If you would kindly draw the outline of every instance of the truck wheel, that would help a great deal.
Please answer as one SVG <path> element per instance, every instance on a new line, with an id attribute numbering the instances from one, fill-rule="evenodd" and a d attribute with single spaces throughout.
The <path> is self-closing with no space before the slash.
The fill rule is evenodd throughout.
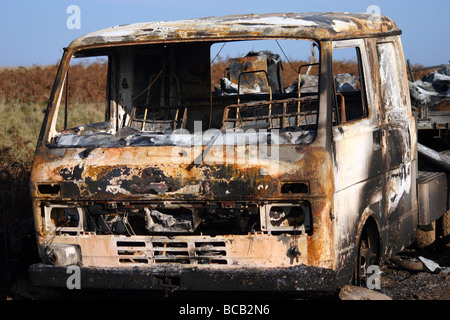
<path id="1" fill-rule="evenodd" d="M 379 236 L 376 228 L 373 223 L 369 223 L 364 226 L 359 242 L 357 255 L 354 272 L 353 283 L 358 286 L 366 286 L 367 276 L 367 268 L 371 265 L 379 265 L 380 249 Z"/>

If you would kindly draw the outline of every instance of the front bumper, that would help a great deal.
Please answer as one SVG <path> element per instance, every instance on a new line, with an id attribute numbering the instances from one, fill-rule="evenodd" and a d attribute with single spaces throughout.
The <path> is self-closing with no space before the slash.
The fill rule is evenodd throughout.
<path id="1" fill-rule="evenodd" d="M 173 268 L 169 267 L 159 268 L 112 268 L 80 267 L 80 289 L 133 289 L 156 290 L 205 291 L 272 291 L 287 292 L 310 291 L 333 291 L 337 289 L 336 282 L 336 273 L 329 269 L 300 265 L 286 268 L 251 268 L 229 269 L 195 268 Z M 32 264 L 29 269 L 30 284 L 38 286 L 67 288 L 69 277 L 73 277 L 73 273 L 65 266 L 54 266 L 42 264 Z"/>

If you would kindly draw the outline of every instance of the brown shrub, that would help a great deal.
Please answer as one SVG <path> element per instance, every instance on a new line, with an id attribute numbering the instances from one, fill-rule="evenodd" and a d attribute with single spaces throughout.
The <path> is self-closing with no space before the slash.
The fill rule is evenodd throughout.
<path id="1" fill-rule="evenodd" d="M 58 66 L 54 65 L 40 66 L 10 68 L 4 68 L 0 70 L 0 99 L 7 103 L 15 102 L 32 103 L 43 103 L 48 101 L 55 77 L 57 72 Z M 87 65 L 79 64 L 71 66 L 70 70 L 69 97 L 71 101 L 84 102 L 96 102 L 105 100 L 106 72 L 106 64 L 102 63 L 95 63 Z"/>
<path id="2" fill-rule="evenodd" d="M 69 73 L 69 100 L 81 103 L 96 102 L 100 102 L 105 101 L 106 95 L 107 67 L 107 63 L 93 63 L 89 65 L 79 64 L 71 66 Z"/>
<path id="3" fill-rule="evenodd" d="M 438 71 L 442 68 L 437 68 L 435 69 L 430 69 L 412 72 L 412 74 L 414 78 L 416 81 L 423 78 L 425 76 L 435 71 Z M 417 63 L 416 64 L 412 64 L 411 67 L 412 70 L 417 69 L 424 68 L 423 64 Z M 408 73 L 408 80 L 413 81 L 413 78 L 411 77 L 411 73 Z"/>
<path id="4" fill-rule="evenodd" d="M 282 61 L 282 65 L 281 76 L 283 80 L 283 86 L 288 86 L 296 82 L 298 77 L 298 70 L 301 65 L 309 64 L 309 62 L 300 60 L 298 61 Z M 211 70 L 211 82 L 213 87 L 219 84 L 221 78 L 225 77 L 226 73 L 225 69 L 227 68 L 228 62 L 224 60 L 219 59 L 218 62 L 213 64 Z M 335 74 L 338 74 L 348 72 L 354 74 L 358 74 L 358 65 L 353 61 L 349 61 L 345 60 L 343 61 L 338 61 L 333 64 Z M 317 74 L 318 72 L 317 67 L 313 67 L 310 74 Z M 307 68 L 305 67 L 301 69 L 301 74 L 305 74 Z"/>
<path id="5" fill-rule="evenodd" d="M 27 103 L 39 101 L 40 102 L 46 101 L 50 92 L 53 81 L 56 74 L 57 68 L 56 66 L 35 66 L 27 68 L 22 67 L 14 68 L 5 68 L 0 71 L 0 97 L 2 97 L 5 102 L 18 101 Z"/>

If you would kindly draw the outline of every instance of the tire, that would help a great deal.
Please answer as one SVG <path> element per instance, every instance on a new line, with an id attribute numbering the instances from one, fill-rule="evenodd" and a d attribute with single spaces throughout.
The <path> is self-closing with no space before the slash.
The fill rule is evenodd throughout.
<path id="1" fill-rule="evenodd" d="M 379 235 L 377 229 L 374 224 L 369 221 L 364 227 L 362 231 L 360 239 L 358 244 L 353 280 L 353 284 L 359 286 L 367 286 L 367 276 L 366 278 L 367 267 L 371 265 L 378 265 L 380 258 L 380 240 Z"/>

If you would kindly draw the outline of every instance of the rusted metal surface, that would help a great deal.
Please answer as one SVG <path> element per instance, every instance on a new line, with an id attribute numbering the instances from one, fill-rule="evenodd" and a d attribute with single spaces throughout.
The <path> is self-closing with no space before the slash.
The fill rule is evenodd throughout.
<path id="1" fill-rule="evenodd" d="M 372 17 L 367 13 L 329 13 L 303 13 L 248 15 L 238 15 L 177 21 L 173 22 L 167 21 L 120 26 L 95 32 L 80 38 L 71 43 L 71 47 L 76 47 L 132 43 L 139 43 L 165 41 L 208 40 L 224 40 L 275 37 L 311 38 L 321 40 L 357 38 L 362 38 L 386 34 L 398 34 L 397 25 L 387 17 L 380 16 L 380 22 L 375 26 L 367 21 Z"/>
<path id="2" fill-rule="evenodd" d="M 170 239 L 165 236 L 135 236 L 131 239 L 124 236 L 109 237 L 89 236 L 70 237 L 66 236 L 55 237 L 52 246 L 67 244 L 74 244 L 79 245 L 83 254 L 83 265 L 87 267 L 153 267 L 173 264 L 184 267 L 215 268 L 249 268 L 253 267 L 262 268 L 269 268 L 275 264 L 280 267 L 285 267 L 303 264 L 307 264 L 307 257 L 299 255 L 298 257 L 286 255 L 286 248 L 296 246 L 300 252 L 307 252 L 307 242 L 306 237 L 300 237 L 280 236 L 275 243 L 272 237 L 265 234 L 254 234 L 252 235 L 217 236 L 180 236 Z M 273 248 L 268 253 L 267 248 Z"/>
<path id="3" fill-rule="evenodd" d="M 214 146 L 203 161 L 212 165 L 190 167 L 192 156 L 186 161 L 172 163 L 173 147 L 141 148 L 97 148 L 91 151 L 88 157 L 81 159 L 78 155 L 86 149 L 49 149 L 42 156 L 37 152 L 32 179 L 34 197 L 43 199 L 86 200 L 92 199 L 108 201 L 138 198 L 149 200 L 215 200 L 224 201 L 231 198 L 248 200 L 267 199 L 276 200 L 289 199 L 289 195 L 280 194 L 281 182 L 286 181 L 309 181 L 311 191 L 309 197 L 325 196 L 331 194 L 331 183 L 328 176 L 315 173 L 329 170 L 330 162 L 321 160 L 328 154 L 319 148 L 308 148 L 308 152 L 299 152 L 295 146 L 281 146 L 280 159 L 252 164 L 248 154 L 248 149 L 236 147 L 235 158 L 237 163 L 243 163 L 243 165 L 222 163 L 214 165 L 214 162 L 223 162 L 223 146 Z M 39 194 L 37 184 L 46 181 L 51 181 L 60 185 L 62 191 L 55 196 Z M 188 157 L 194 150 L 180 147 Z M 226 191 L 234 190 L 234 195 Z M 59 153 L 59 157 L 54 156 Z"/>
<path id="4" fill-rule="evenodd" d="M 293 148 L 285 148 L 285 154 L 290 155 L 277 171 L 272 171 L 269 164 L 266 169 L 261 165 L 250 167 L 226 165 L 195 167 L 190 171 L 186 169 L 188 165 L 167 165 L 171 156 L 163 157 L 164 150 L 160 148 L 150 155 L 148 149 L 138 148 L 126 151 L 127 157 L 123 156 L 125 151 L 116 148 L 117 156 L 111 148 L 106 150 L 98 149 L 92 151 L 89 157 L 80 162 L 76 160 L 71 164 L 67 162 L 69 150 L 77 158 L 77 149 L 66 150 L 63 164 L 47 160 L 38 167 L 44 170 L 33 170 L 34 177 L 38 176 L 40 181 L 53 181 L 59 184 L 61 193 L 53 195 L 41 195 L 36 187 L 34 197 L 42 199 L 43 203 L 54 200 L 80 204 L 114 202 L 118 203 L 131 202 L 127 207 L 137 210 L 138 205 L 133 205 L 131 201 L 140 201 L 142 208 L 157 208 L 162 205 L 172 203 L 176 206 L 191 208 L 209 207 L 208 202 L 222 206 L 231 200 L 244 208 L 250 204 L 262 204 L 261 200 L 291 203 L 292 199 L 300 200 L 298 194 L 281 194 L 282 181 L 304 181 L 308 177 L 310 192 L 302 197 L 310 200 L 313 211 L 313 225 L 323 225 L 314 232 L 314 237 L 300 236 L 287 236 L 283 242 L 280 237 L 271 237 L 255 234 L 241 237 L 242 241 L 234 236 L 227 240 L 227 258 L 231 267 L 259 265 L 268 267 L 282 265 L 308 263 L 315 265 L 330 267 L 332 259 L 328 246 L 323 244 L 330 242 L 330 227 L 329 207 L 325 203 L 325 197 L 330 197 L 331 188 L 330 181 L 325 175 L 317 175 L 317 179 L 310 178 L 316 173 L 329 170 L 329 161 L 323 162 L 324 151 L 319 149 L 317 151 L 311 150 L 303 155 L 295 154 Z M 53 244 L 68 243 L 79 245 L 83 253 L 83 265 L 130 266 L 130 264 L 120 264 L 114 243 L 121 240 L 115 237 L 103 239 L 98 236 L 90 236 L 90 232 L 81 232 L 79 237 L 55 236 L 44 232 L 42 240 L 50 236 Z M 153 159 L 151 166 L 138 165 L 140 157 Z M 293 260 L 288 253 L 294 245 L 300 255 Z M 108 166 L 105 161 L 100 155 L 108 153 Z M 261 168 L 271 173 L 260 176 Z M 267 248 L 271 248 L 270 253 L 277 255 L 273 257 L 268 256 Z M 293 156 L 299 159 L 297 164 L 293 163 Z M 209 153 L 209 157 L 214 157 L 214 149 Z M 177 237 L 177 241 L 184 242 L 183 237 Z M 151 257 L 151 252 L 147 252 L 144 256 Z M 149 237 L 141 237 L 147 241 Z M 40 160 L 38 155 L 35 163 Z M 140 238 L 132 237 L 134 241 Z M 259 220 L 258 214 L 255 221 Z"/>
<path id="5" fill-rule="evenodd" d="M 255 275 L 281 268 L 291 277 L 293 267 L 301 274 L 309 269 L 326 278 L 331 274 L 345 283 L 352 278 L 360 237 L 368 224 L 378 236 L 380 258 L 389 257 L 411 241 L 417 218 L 415 180 L 417 173 L 416 129 L 407 92 L 407 80 L 398 29 L 390 19 L 383 17 L 375 29 L 368 23 L 368 14 L 327 13 L 319 14 L 301 13 L 296 14 L 235 16 L 131 25 L 95 32 L 72 42 L 64 55 L 54 86 L 36 151 L 31 178 L 31 188 L 34 201 L 36 230 L 42 258 L 51 260 L 55 254 L 77 256 L 85 267 L 117 271 L 138 267 L 153 275 L 165 269 L 175 273 L 200 269 L 212 273 L 202 279 L 214 279 L 222 274 L 248 275 L 255 269 Z M 277 90 L 262 90 L 256 94 L 214 96 L 211 92 L 209 45 L 217 41 L 271 39 L 312 39 L 320 50 L 320 73 L 317 77 L 317 91 L 286 94 L 279 85 Z M 108 117 L 104 123 L 57 132 L 56 121 L 69 62 L 73 54 L 87 54 L 93 50 L 115 57 Z M 335 92 L 333 72 L 333 50 L 348 47 L 359 51 L 361 86 L 353 92 Z M 256 76 L 252 83 L 269 80 L 267 60 L 259 56 L 233 59 L 230 78 L 238 85 L 242 72 L 264 70 L 268 78 Z M 309 287 L 306 282 L 293 287 L 300 291 Z M 150 65 L 148 61 L 162 61 L 163 67 Z M 137 79 L 147 79 L 140 86 Z M 330 287 L 319 280 L 324 289 Z M 356 108 L 357 117 L 350 117 Z"/>

